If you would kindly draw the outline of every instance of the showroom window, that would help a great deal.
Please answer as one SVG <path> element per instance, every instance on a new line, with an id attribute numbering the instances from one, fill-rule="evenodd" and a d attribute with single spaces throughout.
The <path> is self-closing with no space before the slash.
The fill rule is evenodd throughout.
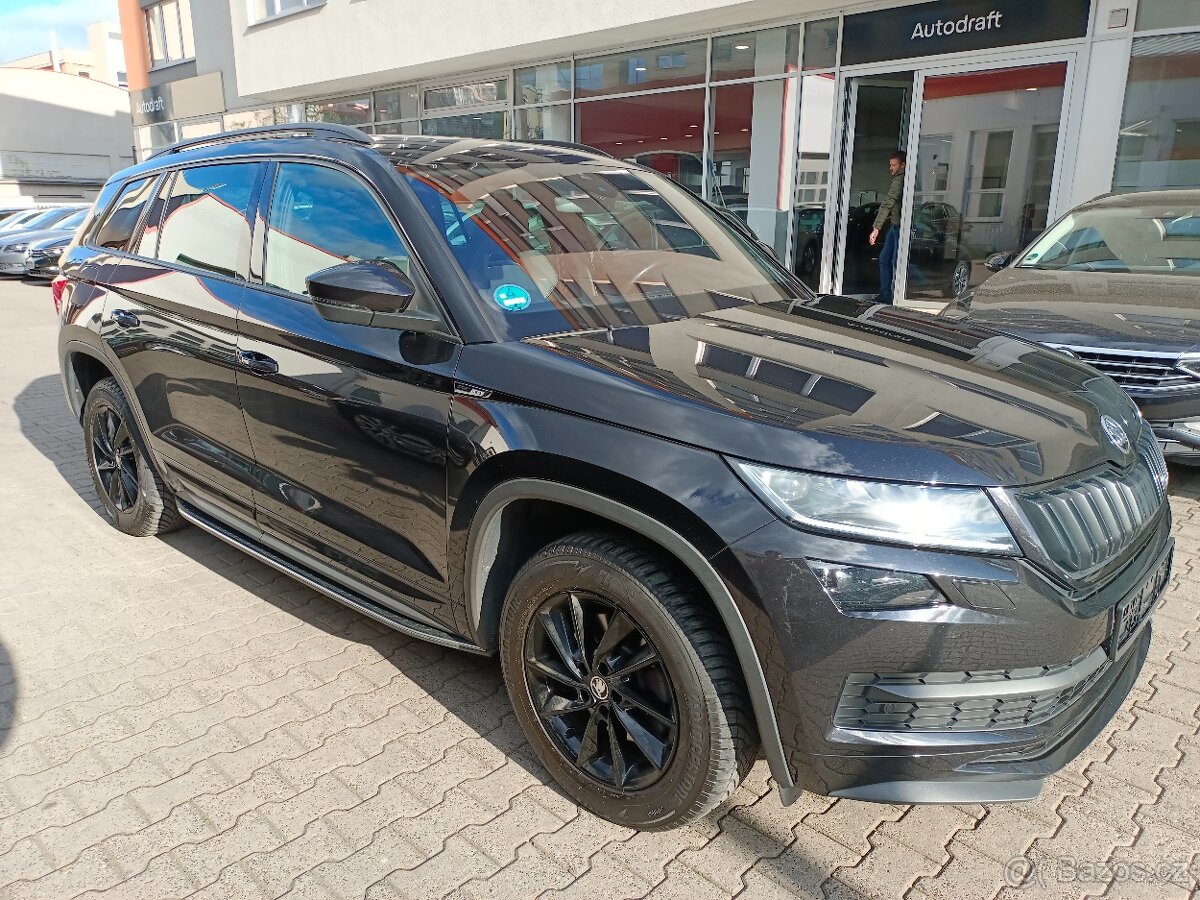
<path id="1" fill-rule="evenodd" d="M 787 235 L 792 204 L 792 185 L 789 177 L 790 167 L 778 165 L 780 160 L 790 158 L 794 152 L 794 139 L 799 89 L 796 79 L 776 79 L 716 87 L 712 93 L 711 163 L 708 199 L 715 205 L 735 214 L 748 224 L 758 237 L 784 259 L 787 249 Z"/>
<path id="2" fill-rule="evenodd" d="M 242 110 L 228 113 L 223 116 L 223 130 L 230 131 L 266 126 L 274 123 L 274 114 L 271 108 L 252 110 Z"/>
<path id="3" fill-rule="evenodd" d="M 472 138 L 495 139 L 505 139 L 508 133 L 508 113 L 502 110 L 461 115 L 446 116 L 422 119 L 421 124 L 421 134 Z"/>
<path id="4" fill-rule="evenodd" d="M 310 101 L 305 104 L 305 122 L 321 122 L 357 126 L 369 124 L 371 120 L 371 95 L 361 95 Z"/>
<path id="5" fill-rule="evenodd" d="M 1194 0 L 1140 0 L 1137 10 L 1135 29 L 1139 31 L 1200 26 L 1200 5 Z"/>
<path id="6" fill-rule="evenodd" d="M 243 163 L 192 167 L 180 170 L 176 175 L 166 203 L 156 256 L 159 260 L 183 265 L 215 275 L 244 280 L 250 241 L 250 225 L 247 212 L 260 167 L 256 164 Z"/>
<path id="7" fill-rule="evenodd" d="M 387 122 L 416 119 L 419 115 L 420 92 L 417 85 L 410 85 L 375 92 L 373 103 L 375 122 Z"/>
<path id="8" fill-rule="evenodd" d="M 571 99 L 571 65 L 566 60 L 523 69 L 517 69 L 515 73 L 516 91 L 513 101 L 518 105 L 526 105 L 548 103 Z"/>
<path id="9" fill-rule="evenodd" d="M 512 137 L 519 140 L 573 140 L 572 93 L 572 67 L 569 61 L 563 60 L 528 68 L 515 70 L 514 119 Z"/>
<path id="10" fill-rule="evenodd" d="M 499 103 L 507 100 L 507 78 L 499 78 L 490 80 L 443 87 L 437 87 L 426 89 L 423 94 L 424 108 L 426 112 Z"/>
<path id="11" fill-rule="evenodd" d="M 153 151 L 169 146 L 177 141 L 176 125 L 172 122 L 165 122 L 142 126 L 135 129 L 135 138 L 140 159 L 145 160 Z"/>
<path id="12" fill-rule="evenodd" d="M 578 104 L 575 111 L 578 140 L 617 157 L 645 165 L 663 174 L 697 194 L 702 193 L 704 165 L 705 90 L 700 89 L 652 93 L 607 99 Z"/>
<path id="13" fill-rule="evenodd" d="M 152 66 L 160 66 L 194 58 L 195 52 L 192 31 L 191 0 L 165 0 L 144 10 Z"/>
<path id="14" fill-rule="evenodd" d="M 578 60 L 575 66 L 575 94 L 577 98 L 694 84 L 702 84 L 706 76 L 707 41 L 696 41 L 637 50 Z"/>
<path id="15" fill-rule="evenodd" d="M 799 51 L 800 26 L 790 26 L 743 34 L 713 38 L 712 46 L 712 81 L 779 75 L 796 71 Z"/>
<path id="16" fill-rule="evenodd" d="M 514 128 L 513 137 L 518 140 L 553 140 L 572 141 L 572 109 L 570 103 L 547 106 L 519 108 L 514 111 Z"/>
<path id="17" fill-rule="evenodd" d="M 1118 192 L 1200 187 L 1200 107 L 1195 100 L 1200 94 L 1200 31 L 1173 35 L 1136 37 L 1133 44 L 1119 135 L 1113 189 Z"/>

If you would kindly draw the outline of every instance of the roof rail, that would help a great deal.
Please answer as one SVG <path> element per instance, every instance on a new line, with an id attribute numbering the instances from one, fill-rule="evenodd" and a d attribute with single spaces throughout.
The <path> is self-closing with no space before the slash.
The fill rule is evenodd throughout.
<path id="1" fill-rule="evenodd" d="M 204 136 L 179 142 L 151 153 L 149 159 L 205 145 L 231 142 L 259 137 L 272 138 L 279 138 L 292 136 L 345 141 L 361 144 L 371 144 L 371 137 L 358 129 L 348 126 L 330 123 L 301 123 L 268 125 Z"/>
<path id="2" fill-rule="evenodd" d="M 593 146 L 582 143 L 555 139 L 530 139 L 517 142 L 539 145 L 544 145 L 587 152 L 602 156 L 609 158 L 614 158 L 610 153 Z"/>

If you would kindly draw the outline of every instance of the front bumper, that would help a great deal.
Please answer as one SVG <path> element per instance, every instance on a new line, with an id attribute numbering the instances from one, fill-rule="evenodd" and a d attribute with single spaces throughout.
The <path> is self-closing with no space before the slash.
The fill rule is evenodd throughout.
<path id="1" fill-rule="evenodd" d="M 9 275 L 24 275 L 26 270 L 25 261 L 25 250 L 19 252 L 13 251 L 0 251 L 0 274 Z"/>
<path id="2" fill-rule="evenodd" d="M 771 627 L 770 649 L 763 656 L 789 767 L 798 787 L 820 794 L 891 803 L 964 803 L 1026 800 L 1037 796 L 1044 778 L 1072 760 L 1100 733 L 1122 703 L 1143 664 L 1149 644 L 1149 617 L 1169 574 L 1172 549 L 1169 513 L 1165 505 L 1143 545 L 1106 584 L 1071 590 L 1025 560 L 989 558 L 870 545 L 801 533 L 780 521 L 758 531 L 727 549 L 748 577 L 744 592 L 754 595 Z M 839 613 L 807 563 L 808 559 L 926 574 L 950 601 L 946 606 L 863 616 Z M 1136 598 L 1136 610 L 1120 616 Z"/>
<path id="3" fill-rule="evenodd" d="M 57 252 L 52 255 L 33 255 L 27 258 L 25 264 L 25 273 L 27 277 L 50 280 L 60 274 L 59 259 L 60 254 Z"/>

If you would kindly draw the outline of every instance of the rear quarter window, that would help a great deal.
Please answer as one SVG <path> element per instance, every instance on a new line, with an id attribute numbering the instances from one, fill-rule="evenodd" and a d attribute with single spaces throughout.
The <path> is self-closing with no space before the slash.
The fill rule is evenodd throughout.
<path id="1" fill-rule="evenodd" d="M 98 228 L 93 242 L 98 246 L 113 250 L 130 251 L 134 233 L 151 196 L 156 178 L 150 177 L 131 182 L 124 188 Z"/>

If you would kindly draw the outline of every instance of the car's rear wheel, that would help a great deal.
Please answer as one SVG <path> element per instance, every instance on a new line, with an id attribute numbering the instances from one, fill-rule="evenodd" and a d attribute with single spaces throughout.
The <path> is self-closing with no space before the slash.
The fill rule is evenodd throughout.
<path id="1" fill-rule="evenodd" d="M 632 827 L 660 830 L 686 824 L 710 812 L 738 786 L 757 754 L 758 740 L 737 659 L 718 618 L 679 566 L 651 548 L 605 533 L 589 532 L 566 537 L 543 549 L 523 567 L 510 586 L 501 621 L 501 659 L 506 683 L 518 720 L 543 764 L 578 803 L 601 817 Z"/>
<path id="2" fill-rule="evenodd" d="M 122 532 L 135 536 L 148 536 L 167 532 L 183 524 L 170 489 L 163 483 L 149 461 L 145 445 L 128 402 L 117 381 L 111 377 L 99 381 L 89 393 L 84 407 L 83 420 L 86 453 L 95 489 L 107 518 Z"/>

